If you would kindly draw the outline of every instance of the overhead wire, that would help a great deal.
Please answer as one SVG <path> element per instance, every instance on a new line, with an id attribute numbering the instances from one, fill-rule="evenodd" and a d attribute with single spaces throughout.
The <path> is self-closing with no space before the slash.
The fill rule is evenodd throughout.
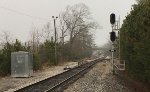
<path id="1" fill-rule="evenodd" d="M 47 20 L 49 19 L 45 18 L 35 16 L 28 14 L 27 14 L 23 12 L 22 12 L 12 9 L 1 6 L 0 7 L 0 8 L 8 11 L 16 13 L 22 15 L 29 17 L 38 19 L 43 20 Z"/>

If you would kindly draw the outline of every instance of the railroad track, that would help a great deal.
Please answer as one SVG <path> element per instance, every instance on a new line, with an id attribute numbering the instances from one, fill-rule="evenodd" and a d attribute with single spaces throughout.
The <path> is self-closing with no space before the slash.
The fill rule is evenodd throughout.
<path id="1" fill-rule="evenodd" d="M 79 66 L 64 72 L 54 76 L 41 81 L 36 83 L 23 88 L 15 91 L 16 92 L 62 92 L 68 85 L 76 80 L 81 76 L 87 72 L 91 67 L 100 61 L 102 61 L 102 59 L 98 58 L 92 61 Z"/>

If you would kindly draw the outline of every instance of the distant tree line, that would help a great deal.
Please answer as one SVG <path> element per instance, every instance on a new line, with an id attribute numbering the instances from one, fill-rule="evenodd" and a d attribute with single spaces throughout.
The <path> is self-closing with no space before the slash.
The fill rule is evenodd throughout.
<path id="1" fill-rule="evenodd" d="M 39 69 L 44 65 L 48 65 L 48 66 L 52 65 L 56 65 L 60 62 L 66 60 L 70 60 L 81 59 L 86 57 L 90 57 L 92 54 L 94 45 L 94 41 L 93 36 L 90 31 L 91 31 L 97 28 L 98 26 L 97 24 L 91 17 L 89 9 L 86 5 L 82 4 L 77 4 L 72 6 L 68 6 L 64 11 L 60 13 L 59 17 L 56 21 L 57 37 L 56 35 L 57 41 L 56 40 L 57 54 L 57 58 L 58 62 L 55 62 L 55 44 L 54 37 L 55 39 L 54 31 L 54 27 L 53 23 L 48 23 L 41 29 L 35 26 L 32 27 L 30 32 L 30 40 L 24 43 L 16 39 L 16 41 L 13 41 L 8 33 L 4 32 L 1 40 L 0 59 L 0 75 L 5 75 L 10 74 L 11 66 L 11 52 L 22 51 L 27 51 L 32 53 L 33 55 L 33 61 L 34 71 L 35 69 Z"/>
<path id="2" fill-rule="evenodd" d="M 126 17 L 126 18 L 123 22 L 123 23 L 120 33 L 121 31 L 121 58 L 126 60 L 126 68 L 129 73 L 130 74 L 135 78 L 150 84 L 150 1 L 148 0 L 137 0 L 138 4 L 133 5 L 133 7 L 131 11 Z"/>

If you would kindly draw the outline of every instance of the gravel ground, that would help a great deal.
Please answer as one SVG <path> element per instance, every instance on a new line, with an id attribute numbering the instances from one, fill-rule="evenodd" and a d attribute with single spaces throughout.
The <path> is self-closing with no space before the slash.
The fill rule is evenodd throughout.
<path id="1" fill-rule="evenodd" d="M 0 79 L 0 92 L 5 92 L 3 91 L 8 92 L 12 92 L 16 90 L 29 85 L 37 82 L 47 78 L 51 76 L 57 75 L 58 74 L 64 72 L 63 68 L 66 66 L 68 66 L 72 68 L 73 67 L 77 66 L 77 62 L 65 62 L 65 63 L 58 66 L 53 66 L 49 68 L 46 68 L 46 69 L 34 72 L 32 77 L 26 78 L 13 78 L 9 76 L 1 78 Z"/>
<path id="2" fill-rule="evenodd" d="M 131 92 L 126 86 L 125 88 L 123 81 L 122 81 L 111 73 L 111 66 L 109 62 L 103 62 L 99 63 L 92 69 L 86 74 L 84 75 L 85 76 L 79 79 L 74 83 L 67 88 L 64 92 Z"/>

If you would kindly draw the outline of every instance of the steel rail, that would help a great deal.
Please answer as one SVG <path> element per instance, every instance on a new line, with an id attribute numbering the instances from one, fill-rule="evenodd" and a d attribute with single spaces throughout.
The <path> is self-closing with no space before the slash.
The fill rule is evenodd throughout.
<path id="1" fill-rule="evenodd" d="M 98 59 L 95 59 L 92 61 L 76 67 L 74 68 L 59 74 L 48 78 L 38 82 L 25 87 L 15 91 L 16 92 L 59 92 L 55 90 L 59 90 L 56 88 L 62 87 L 60 86 L 64 86 L 64 84 L 70 81 L 77 76 L 79 76 L 81 74 L 83 75 L 88 69 L 98 62 L 101 61 L 102 61 L 102 59 L 100 60 L 100 58 L 96 58 Z M 51 84 L 51 88 L 50 86 Z M 56 83 L 53 83 L 54 82 Z"/>
<path id="2" fill-rule="evenodd" d="M 81 73 L 84 72 L 93 65 L 95 64 L 95 63 L 91 65 L 90 65 L 87 67 L 76 73 L 70 77 L 63 81 L 51 88 L 43 92 L 55 92 L 55 88 L 56 88 L 68 81 L 75 77 Z"/>

